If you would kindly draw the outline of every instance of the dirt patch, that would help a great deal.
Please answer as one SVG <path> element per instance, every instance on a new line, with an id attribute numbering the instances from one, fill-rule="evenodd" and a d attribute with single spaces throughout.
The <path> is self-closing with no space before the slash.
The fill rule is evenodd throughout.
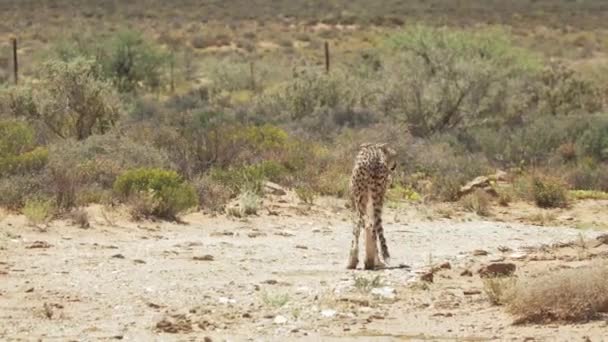
<path id="1" fill-rule="evenodd" d="M 492 305 L 477 271 L 485 265 L 503 263 L 516 265 L 515 277 L 577 267 L 608 256 L 608 246 L 599 232 L 561 227 L 538 227 L 515 222 L 493 222 L 453 210 L 452 219 L 436 218 L 434 206 L 404 205 L 388 209 L 385 215 L 385 230 L 394 266 L 380 271 L 349 271 L 345 268 L 351 236 L 350 213 L 334 200 L 326 203 L 320 198 L 318 208 L 286 203 L 276 203 L 272 214 L 236 219 L 220 216 L 210 217 L 196 213 L 183 218 L 187 224 L 159 222 L 138 223 L 126 221 L 117 214 L 109 221 L 99 208 L 89 208 L 91 228 L 86 232 L 67 221 L 52 222 L 45 233 L 24 225 L 23 217 L 9 216 L 2 222 L 0 302 L 0 315 L 4 323 L 0 329 L 0 340 L 51 336 L 63 340 L 122 338 L 136 340 L 174 340 L 212 338 L 242 340 L 252 336 L 273 340 L 345 338 L 364 341 L 374 337 L 394 338 L 467 339 L 493 340 L 507 338 L 521 339 L 530 336 L 541 339 L 554 336 L 556 328 L 546 325 L 533 327 L 513 325 L 514 319 L 503 307 Z M 587 336 L 593 341 L 603 334 L 605 322 L 594 320 L 582 326 L 561 326 L 558 332 L 570 340 Z M 421 281 L 429 273 L 433 282 Z"/>

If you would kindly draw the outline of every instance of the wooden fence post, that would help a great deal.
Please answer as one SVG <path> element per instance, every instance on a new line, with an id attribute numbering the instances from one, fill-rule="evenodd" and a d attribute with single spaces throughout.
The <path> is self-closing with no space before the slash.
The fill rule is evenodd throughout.
<path id="1" fill-rule="evenodd" d="M 15 84 L 18 84 L 18 58 L 17 51 L 18 47 L 17 43 L 17 39 L 15 36 L 13 39 L 12 37 L 13 55 L 13 62 L 14 80 Z"/>
<path id="2" fill-rule="evenodd" d="M 256 87 L 255 75 L 254 68 L 254 63 L 252 60 L 250 63 L 250 69 L 251 87 L 252 91 L 254 91 L 255 93 Z"/>
<path id="3" fill-rule="evenodd" d="M 324 45 L 325 49 L 325 65 L 326 73 L 329 73 L 330 69 L 330 59 L 329 44 L 326 40 Z"/>

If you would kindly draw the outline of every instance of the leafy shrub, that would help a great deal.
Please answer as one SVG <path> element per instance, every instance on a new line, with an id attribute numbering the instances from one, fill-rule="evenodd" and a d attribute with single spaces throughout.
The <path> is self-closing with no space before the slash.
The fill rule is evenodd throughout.
<path id="1" fill-rule="evenodd" d="M 232 192 L 235 195 L 247 190 L 254 193 L 261 193 L 264 180 L 277 181 L 286 171 L 285 167 L 273 161 L 265 161 L 258 164 L 232 168 L 226 170 L 218 169 L 211 170 L 210 175 L 211 180 L 219 183 L 229 188 Z"/>
<path id="2" fill-rule="evenodd" d="M 296 194 L 300 200 L 301 201 L 306 204 L 313 204 L 315 199 L 316 195 L 315 191 L 311 188 L 307 186 L 299 186 L 301 187 L 296 187 L 294 190 Z"/>
<path id="3" fill-rule="evenodd" d="M 13 156 L 21 154 L 34 148 L 34 130 L 24 122 L 8 120 L 0 121 L 0 156 Z"/>
<path id="4" fill-rule="evenodd" d="M 591 190 L 608 191 L 608 168 L 604 165 L 598 164 L 588 159 L 582 159 L 576 166 L 569 168 L 565 171 L 567 182 L 574 190 Z"/>
<path id="5" fill-rule="evenodd" d="M 123 30 L 108 38 L 102 39 L 92 35 L 77 35 L 55 47 L 55 53 L 62 62 L 69 62 L 83 57 L 94 61 L 101 71 L 103 78 L 110 80 L 122 92 L 131 92 L 142 86 L 151 90 L 155 90 L 162 86 L 162 79 L 164 75 L 164 69 L 169 59 L 168 54 L 164 53 L 160 48 L 147 41 L 141 34 L 135 31 Z"/>
<path id="6" fill-rule="evenodd" d="M 28 199 L 23 207 L 22 212 L 25 216 L 30 224 L 37 226 L 46 223 L 51 219 L 54 214 L 54 206 L 52 201 L 48 199 Z"/>
<path id="7" fill-rule="evenodd" d="M 176 172 L 159 169 L 137 169 L 125 172 L 117 178 L 114 184 L 114 192 L 124 200 L 129 200 L 141 203 L 143 208 L 141 211 L 142 215 L 147 217 L 151 216 L 170 219 L 176 219 L 178 214 L 197 205 L 197 199 L 195 190 L 180 177 Z"/>
<path id="8" fill-rule="evenodd" d="M 589 156 L 601 161 L 605 161 L 608 160 L 608 121 L 603 117 L 592 117 L 586 120 L 589 124 L 589 128 L 582 133 L 577 141 L 578 147 L 583 155 Z"/>
<path id="9" fill-rule="evenodd" d="M 121 92 L 129 92 L 137 89 L 140 84 L 151 90 L 157 89 L 161 87 L 164 68 L 167 64 L 168 56 L 157 47 L 146 41 L 141 34 L 133 31 L 123 31 L 118 33 L 108 41 L 104 42 L 104 55 L 99 61 L 103 66 L 105 73 L 112 79 L 114 83 Z"/>
<path id="10" fill-rule="evenodd" d="M 46 180 L 44 175 L 34 174 L 26 174 L 22 175 L 13 175 L 0 177 L 0 207 L 12 209 L 21 209 L 25 204 L 27 198 L 42 196 L 47 194 L 46 189 Z"/>
<path id="11" fill-rule="evenodd" d="M 77 58 L 68 62 L 52 60 L 44 64 L 40 72 L 40 82 L 31 85 L 31 89 L 23 88 L 12 88 L 7 95 L 7 102 L 11 114 L 16 117 L 24 117 L 29 120 L 42 123 L 51 133 L 63 138 L 75 138 L 81 141 L 94 133 L 104 133 L 115 124 L 122 112 L 122 108 L 119 97 L 112 86 L 104 80 L 97 65 L 91 60 Z"/>
<path id="12" fill-rule="evenodd" d="M 591 113 L 600 109 L 602 105 L 600 100 L 599 91 L 591 82 L 581 78 L 571 69 L 562 63 L 558 62 L 551 62 L 543 71 L 541 75 L 541 87 L 539 93 L 542 107 L 541 110 L 553 115 L 566 115 L 578 112 Z"/>
<path id="13" fill-rule="evenodd" d="M 532 181 L 532 196 L 537 206 L 544 208 L 564 207 L 568 205 L 568 197 L 567 188 L 561 180 L 551 177 L 535 177 Z"/>
<path id="14" fill-rule="evenodd" d="M 479 31 L 473 32 L 417 26 L 391 37 L 389 41 L 393 48 L 402 53 L 402 60 L 397 62 L 397 66 L 385 68 L 387 84 L 380 103 L 386 111 L 407 123 L 412 134 L 416 136 L 429 136 L 435 133 L 448 131 L 458 127 L 475 125 L 487 120 L 498 121 L 518 116 L 534 106 L 534 96 L 529 90 L 531 82 L 530 74 L 534 74 L 539 69 L 540 65 L 535 57 L 513 45 L 508 35 L 499 31 Z M 394 72 L 398 67 L 400 71 L 398 74 Z M 408 75 L 405 79 L 402 74 Z M 495 115 L 501 113 L 500 117 Z"/>
<path id="15" fill-rule="evenodd" d="M 34 172 L 43 168 L 48 159 L 48 149 L 41 147 L 35 147 L 34 140 L 34 130 L 25 123 L 17 121 L 0 121 L 0 175 Z"/>

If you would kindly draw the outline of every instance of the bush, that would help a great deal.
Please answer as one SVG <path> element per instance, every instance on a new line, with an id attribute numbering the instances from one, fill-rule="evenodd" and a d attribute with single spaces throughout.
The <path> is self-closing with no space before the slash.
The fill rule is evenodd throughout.
<path id="1" fill-rule="evenodd" d="M 204 209 L 207 209 L 213 212 L 223 211 L 226 205 L 229 201 L 231 199 L 232 193 L 231 189 L 220 183 L 214 181 L 208 176 L 199 176 L 193 183 L 198 195 L 199 206 Z"/>
<path id="2" fill-rule="evenodd" d="M 583 322 L 594 318 L 601 312 L 608 312 L 608 284 L 606 280 L 608 276 L 608 268 L 602 264 L 589 267 L 563 270 L 519 281 L 515 287 L 512 296 L 507 302 L 507 308 L 510 313 L 516 316 L 516 323 L 546 323 L 554 321 L 575 322 Z"/>
<path id="3" fill-rule="evenodd" d="M 218 169 L 211 170 L 210 175 L 211 180 L 225 186 L 230 189 L 234 196 L 242 192 L 247 191 L 260 194 L 263 188 L 263 184 L 264 180 L 277 181 L 288 171 L 283 166 L 273 161 L 265 161 L 258 164 L 232 168 L 226 170 Z"/>
<path id="4" fill-rule="evenodd" d="M 97 65 L 91 60 L 77 58 L 69 62 L 56 61 L 52 60 L 44 64 L 40 72 L 40 81 L 32 85 L 31 89 L 23 88 L 13 88 L 8 92 L 6 101 L 13 117 L 22 117 L 35 122 L 39 122 L 53 134 L 63 138 L 75 138 L 79 140 L 85 139 L 94 133 L 104 133 L 112 127 L 121 115 L 122 109 L 119 97 L 112 86 L 104 80 Z"/>
<path id="5" fill-rule="evenodd" d="M 502 305 L 506 303 L 509 299 L 514 287 L 517 283 L 517 278 L 513 277 L 492 277 L 488 278 L 482 278 L 485 293 L 489 300 L 492 305 Z"/>
<path id="6" fill-rule="evenodd" d="M 47 186 L 45 177 L 38 174 L 25 174 L 23 175 L 16 175 L 0 177 L 0 207 L 11 209 L 20 209 L 24 206 L 27 199 L 28 198 L 36 197 L 49 194 L 45 190 Z"/>
<path id="7" fill-rule="evenodd" d="M 34 130 L 29 127 L 26 123 L 17 121 L 0 121 L 0 175 L 4 175 L 21 173 L 21 174 L 34 172 L 39 170 L 44 167 L 48 159 L 48 149 L 41 147 L 35 147 L 34 140 Z"/>
<path id="8" fill-rule="evenodd" d="M 105 72 L 113 81 L 114 83 L 121 92 L 130 92 L 136 90 L 140 84 L 148 89 L 155 90 L 161 87 L 164 68 L 167 65 L 168 57 L 162 50 L 146 41 L 141 34 L 133 31 L 122 31 L 108 41 L 104 42 L 104 54 L 98 62 L 102 64 Z"/>
<path id="9" fill-rule="evenodd" d="M 558 62 L 551 62 L 543 71 L 541 75 L 541 87 L 539 93 L 542 107 L 541 111 L 546 112 L 552 115 L 566 115 L 579 112 L 588 113 L 592 113 L 599 110 L 602 105 L 599 90 L 589 81 L 583 79 L 576 75 L 574 71 L 562 63 Z"/>
<path id="10" fill-rule="evenodd" d="M 143 217 L 156 217 L 168 219 L 176 219 L 178 214 L 197 205 L 197 198 L 195 190 L 180 177 L 176 172 L 159 169 L 138 169 L 127 171 L 117 178 L 114 184 L 114 191 L 121 199 L 134 202 L 142 207 L 137 207 L 137 211 L 141 213 Z"/>
<path id="11" fill-rule="evenodd" d="M 527 89 L 531 87 L 532 76 L 540 70 L 540 64 L 535 56 L 515 47 L 506 33 L 498 31 L 479 31 L 473 32 L 417 26 L 391 37 L 389 41 L 393 48 L 402 54 L 396 66 L 386 66 L 385 89 L 380 104 L 385 111 L 405 122 L 413 135 L 423 137 L 465 126 L 477 125 L 485 121 L 497 121 L 510 120 L 535 107 L 534 94 Z"/>
<path id="12" fill-rule="evenodd" d="M 477 189 L 472 193 L 468 194 L 460 199 L 460 203 L 464 209 L 468 211 L 473 212 L 480 216 L 489 216 L 490 210 L 491 199 L 487 192 L 481 189 Z"/>
<path id="13" fill-rule="evenodd" d="M 54 210 L 53 201 L 46 199 L 28 199 L 23 207 L 22 212 L 25 216 L 30 224 L 37 226 L 46 223 L 51 219 L 54 214 Z"/>
<path id="14" fill-rule="evenodd" d="M 549 208 L 564 207 L 568 205 L 568 197 L 567 189 L 563 182 L 559 179 L 551 177 L 535 177 L 532 181 L 532 196 L 537 206 L 544 208 Z"/>

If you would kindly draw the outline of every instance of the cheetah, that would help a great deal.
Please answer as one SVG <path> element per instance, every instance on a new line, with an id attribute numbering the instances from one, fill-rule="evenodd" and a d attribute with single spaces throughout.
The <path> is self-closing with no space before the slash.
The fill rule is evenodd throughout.
<path id="1" fill-rule="evenodd" d="M 363 227 L 365 231 L 365 255 L 364 268 L 368 270 L 387 266 L 390 257 L 383 230 L 381 217 L 385 192 L 391 180 L 391 175 L 396 167 L 396 151 L 384 143 L 374 144 L 366 143 L 359 146 L 359 151 L 356 157 L 350 181 L 350 185 L 352 206 L 358 218 L 353 230 L 353 237 L 347 269 L 356 269 L 358 262 L 359 236 Z M 378 239 L 381 247 L 383 262 L 378 259 L 377 243 Z"/>

